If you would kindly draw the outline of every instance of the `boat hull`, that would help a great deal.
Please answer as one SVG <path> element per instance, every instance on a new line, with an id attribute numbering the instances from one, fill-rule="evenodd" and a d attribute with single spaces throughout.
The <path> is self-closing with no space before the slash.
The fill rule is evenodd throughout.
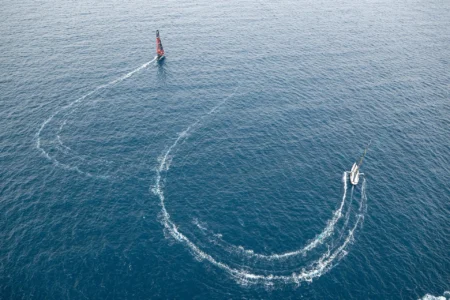
<path id="1" fill-rule="evenodd" d="M 350 180 L 351 184 L 356 185 L 358 184 L 359 180 L 359 169 L 356 163 L 354 163 L 350 172 Z"/>

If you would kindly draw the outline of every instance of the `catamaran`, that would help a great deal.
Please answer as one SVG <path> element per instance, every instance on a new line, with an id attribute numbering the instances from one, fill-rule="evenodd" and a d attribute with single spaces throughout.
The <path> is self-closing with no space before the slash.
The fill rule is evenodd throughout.
<path id="1" fill-rule="evenodd" d="M 364 152 L 360 158 L 359 162 L 357 163 L 355 162 L 352 167 L 350 173 L 350 180 L 351 184 L 356 185 L 358 184 L 359 180 L 359 175 L 360 175 L 359 171 L 361 166 L 363 162 L 364 157 L 366 154 L 367 150 L 370 145 L 370 142 L 369 145 L 365 148 Z"/>
<path id="2" fill-rule="evenodd" d="M 159 30 L 157 30 L 156 33 L 156 44 L 157 60 L 161 60 L 165 57 L 164 54 L 165 54 L 161 41 L 159 34 Z"/>

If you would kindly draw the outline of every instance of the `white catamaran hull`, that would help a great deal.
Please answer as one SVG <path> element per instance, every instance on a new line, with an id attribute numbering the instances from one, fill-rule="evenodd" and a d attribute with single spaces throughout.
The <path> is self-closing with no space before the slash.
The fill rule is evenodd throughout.
<path id="1" fill-rule="evenodd" d="M 355 163 L 354 163 L 350 172 L 350 180 L 351 184 L 356 185 L 358 184 L 359 180 L 359 169 L 357 164 Z"/>

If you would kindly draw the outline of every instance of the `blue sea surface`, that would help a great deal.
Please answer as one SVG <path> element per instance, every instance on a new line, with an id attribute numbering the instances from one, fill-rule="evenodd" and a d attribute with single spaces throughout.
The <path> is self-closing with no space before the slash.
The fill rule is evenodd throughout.
<path id="1" fill-rule="evenodd" d="M 3 0 L 0 11 L 0 299 L 412 299 L 440 297 L 450 300 L 450 83 L 450 1 L 385 1 L 244 1 L 105 1 Z M 358 186 L 351 186 L 347 173 L 371 139 Z M 155 31 L 159 28 L 166 55 L 163 61 L 155 61 Z"/>

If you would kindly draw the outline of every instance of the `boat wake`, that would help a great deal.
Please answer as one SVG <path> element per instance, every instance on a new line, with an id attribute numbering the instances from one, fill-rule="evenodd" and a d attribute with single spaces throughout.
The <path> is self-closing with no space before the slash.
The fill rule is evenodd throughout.
<path id="1" fill-rule="evenodd" d="M 213 231 L 207 229 L 205 224 L 201 224 L 197 218 L 194 222 L 194 224 L 205 233 L 209 234 L 209 238 L 217 245 L 219 245 L 228 252 L 240 255 L 246 259 L 252 259 L 260 264 L 264 261 L 268 262 L 275 261 L 285 261 L 289 258 L 298 256 L 299 257 L 304 257 L 312 250 L 328 242 L 335 233 L 336 224 L 344 217 L 342 228 L 348 228 L 350 218 L 351 208 L 353 197 L 353 191 L 354 187 L 352 187 L 352 191 L 350 201 L 347 206 L 348 206 L 347 213 L 343 216 L 343 210 L 346 203 L 347 191 L 348 172 L 344 172 L 342 177 L 343 189 L 344 190 L 341 202 L 338 209 L 333 213 L 331 219 L 328 220 L 326 225 L 322 231 L 318 234 L 306 245 L 298 250 L 281 253 L 267 254 L 255 253 L 255 251 L 250 249 L 246 249 L 242 246 L 237 246 L 229 244 L 222 239 L 222 234 L 213 232 Z M 343 230 L 338 239 L 342 239 L 345 233 Z M 363 186 L 364 190 L 365 192 L 365 186 Z"/>
<path id="2" fill-rule="evenodd" d="M 442 296 L 435 296 L 427 293 L 426 295 L 419 299 L 420 300 L 449 300 L 450 298 L 450 291 L 445 291 Z"/>
<path id="3" fill-rule="evenodd" d="M 203 235 L 208 235 L 210 244 L 201 246 L 182 233 L 172 219 L 166 208 L 166 198 L 164 192 L 164 182 L 173 157 L 172 153 L 177 146 L 182 144 L 189 134 L 200 124 L 202 119 L 216 112 L 230 98 L 234 95 L 236 91 L 212 108 L 209 112 L 182 131 L 159 159 L 159 164 L 156 170 L 155 184 L 150 189 L 160 199 L 161 213 L 161 221 L 166 234 L 185 245 L 198 260 L 205 260 L 226 272 L 240 284 L 263 284 L 267 286 L 272 286 L 277 283 L 290 283 L 298 285 L 302 282 L 310 282 L 324 274 L 338 264 L 341 259 L 347 255 L 349 246 L 353 243 L 355 231 L 363 224 L 366 207 L 366 181 L 364 176 L 360 191 L 359 205 L 353 216 L 350 208 L 352 204 L 354 187 L 352 187 L 350 202 L 346 206 L 348 172 L 344 172 L 342 177 L 343 187 L 343 194 L 339 206 L 320 233 L 305 246 L 296 250 L 282 253 L 270 254 L 257 253 L 250 249 L 230 244 L 223 239 L 222 234 L 214 232 L 208 229 L 206 224 L 194 219 L 194 223 L 201 231 Z M 310 253 L 312 254 L 310 260 L 304 258 Z"/>
<path id="4" fill-rule="evenodd" d="M 155 182 L 150 190 L 159 198 L 161 209 L 160 220 L 166 234 L 186 246 L 199 261 L 207 261 L 228 274 L 240 284 L 262 284 L 268 286 L 273 286 L 278 283 L 284 284 L 289 283 L 298 285 L 302 282 L 309 282 L 321 276 L 338 264 L 341 259 L 347 255 L 349 247 L 353 242 L 356 230 L 363 224 L 366 207 L 366 180 L 362 173 L 362 182 L 356 207 L 352 211 L 355 187 L 351 187 L 350 200 L 347 200 L 348 188 L 347 184 L 349 173 L 344 171 L 342 178 L 343 186 L 343 192 L 340 202 L 323 229 L 303 247 L 287 252 L 266 254 L 258 253 L 253 250 L 227 242 L 220 233 L 208 229 L 207 224 L 195 219 L 194 223 L 203 235 L 207 237 L 208 244 L 201 243 L 190 239 L 182 233 L 172 219 L 166 208 L 166 198 L 164 192 L 164 183 L 172 161 L 174 157 L 174 150 L 185 142 L 191 133 L 200 127 L 204 119 L 218 112 L 220 108 L 236 94 L 239 87 L 182 131 L 158 159 Z M 36 134 L 36 148 L 49 160 L 56 166 L 68 170 L 77 172 L 86 176 L 101 179 L 108 179 L 110 176 L 80 168 L 81 161 L 85 167 L 93 162 L 92 158 L 77 154 L 69 147 L 64 144 L 61 138 L 61 133 L 67 121 L 67 117 L 75 111 L 78 104 L 84 101 L 97 92 L 120 82 L 147 67 L 157 59 L 155 58 L 130 72 L 106 84 L 99 86 L 95 89 L 57 110 L 41 124 Z M 64 114 L 53 139 L 46 140 L 41 137 L 44 130 L 54 119 L 58 115 Z M 59 161 L 60 156 L 66 157 L 65 162 Z M 110 161 L 103 160 L 104 165 Z"/>
<path id="5" fill-rule="evenodd" d="M 69 115 L 75 111 L 77 104 L 80 104 L 91 96 L 99 91 L 110 87 L 125 80 L 148 66 L 158 58 L 156 57 L 128 73 L 110 82 L 99 86 L 75 100 L 57 110 L 41 124 L 35 136 L 36 142 L 35 146 L 44 156 L 56 166 L 68 170 L 73 171 L 86 176 L 101 179 L 108 179 L 109 175 L 99 175 L 91 171 L 82 170 L 79 166 L 81 161 L 86 161 L 87 157 L 73 153 L 74 151 L 63 143 L 60 136 Z M 65 112 L 64 118 L 65 117 L 56 133 L 56 138 L 52 140 L 45 140 L 46 144 L 50 149 L 46 150 L 47 147 L 44 146 L 44 141 L 41 137 L 42 133 L 47 126 L 57 115 L 60 115 Z M 55 151 L 61 154 L 69 155 L 71 161 L 75 161 L 75 163 L 62 162 L 58 159 L 58 155 L 54 153 Z M 101 162 L 108 164 L 110 161 L 101 160 Z M 56 144 L 57 146 L 51 147 L 52 144 Z"/>

